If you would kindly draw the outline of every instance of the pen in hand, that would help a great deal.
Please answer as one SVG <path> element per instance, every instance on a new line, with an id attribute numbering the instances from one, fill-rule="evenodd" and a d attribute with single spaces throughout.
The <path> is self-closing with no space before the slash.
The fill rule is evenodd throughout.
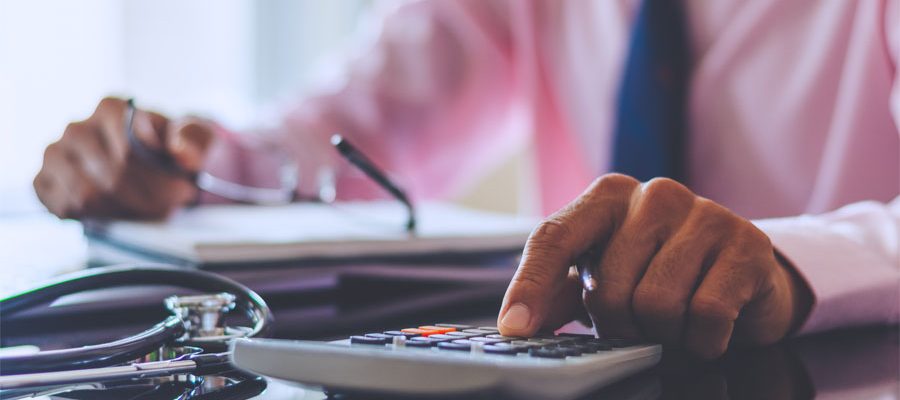
<path id="1" fill-rule="evenodd" d="M 169 154 L 163 151 L 157 151 L 149 148 L 136 137 L 134 130 L 134 122 L 137 111 L 132 97 L 127 100 L 127 107 L 125 113 L 125 133 L 131 150 L 138 158 L 152 166 L 159 168 L 172 175 L 185 178 L 193 182 L 197 182 L 197 174 L 187 170 L 178 165 L 173 157 Z"/>

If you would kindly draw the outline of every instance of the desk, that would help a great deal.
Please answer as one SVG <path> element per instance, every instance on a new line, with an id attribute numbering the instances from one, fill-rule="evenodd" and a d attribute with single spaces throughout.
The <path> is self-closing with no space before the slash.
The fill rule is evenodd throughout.
<path id="1" fill-rule="evenodd" d="M 800 399 L 807 398 L 858 399 L 885 399 L 900 398 L 900 336 L 896 328 L 886 329 L 873 328 L 831 333 L 792 339 L 776 345 L 763 348 L 733 349 L 719 361 L 712 363 L 695 362 L 674 350 L 665 350 L 663 361 L 658 367 L 614 385 L 585 398 L 634 399 L 758 399 Z M 259 379 L 239 388 L 234 397 L 214 397 L 268 400 L 293 399 L 322 399 L 327 397 L 320 391 L 299 388 L 279 382 Z M 468 318 L 491 321 L 496 310 L 495 306 L 486 306 L 479 312 L 456 320 L 467 323 Z M 121 398 L 122 395 L 82 392 L 70 392 L 58 398 Z M 75 245 L 61 247 L 73 251 L 73 259 L 57 253 L 61 259 L 70 261 L 84 256 L 81 247 Z M 173 391 L 156 391 L 150 398 L 174 398 Z M 12 260 L 25 259 L 18 246 Z M 221 380 L 207 379 L 207 385 L 213 387 Z M 363 398 L 367 396 L 338 396 L 346 399 Z M 489 394 L 474 397 L 490 399 L 497 397 Z M 35 224 L 44 224 L 46 220 L 41 219 Z M 2 252 L 13 251 L 8 246 Z M 39 251 L 41 246 L 32 246 Z"/>

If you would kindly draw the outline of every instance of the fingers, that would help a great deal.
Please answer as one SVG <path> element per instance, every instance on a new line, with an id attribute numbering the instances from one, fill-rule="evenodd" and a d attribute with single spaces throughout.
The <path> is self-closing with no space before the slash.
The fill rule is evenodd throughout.
<path id="1" fill-rule="evenodd" d="M 174 177 L 152 165 L 146 165 L 131 157 L 126 132 L 127 103 L 122 99 L 106 98 L 101 101 L 92 115 L 87 120 L 70 124 L 66 129 L 61 139 L 46 149 L 43 165 L 34 180 L 34 187 L 38 197 L 52 213 L 63 218 L 100 217 L 113 216 L 118 217 L 163 218 L 176 207 L 189 201 L 196 189 L 182 177 Z M 172 147 L 180 151 L 180 159 L 193 168 L 198 168 L 211 139 L 209 129 L 198 123 L 187 122 L 176 128 Z M 169 124 L 165 117 L 155 113 L 135 110 L 133 128 L 138 140 L 149 148 L 169 150 L 166 138 Z"/>
<path id="2" fill-rule="evenodd" d="M 209 149 L 213 143 L 214 133 L 210 125 L 206 122 L 200 119 L 190 118 L 179 122 L 169 127 L 166 143 L 167 149 L 174 159 L 177 164 L 188 171 L 199 171 L 202 167 Z"/>
<path id="3" fill-rule="evenodd" d="M 578 255 L 586 250 L 595 243 L 606 242 L 627 209 L 631 194 L 640 183 L 629 177 L 613 174 L 599 179 L 574 202 L 539 225 L 528 239 L 519 267 L 507 291 L 498 320 L 498 326 L 503 334 L 513 336 L 530 336 L 543 324 L 549 310 L 548 304 L 564 284 L 570 267 Z"/>
<path id="4" fill-rule="evenodd" d="M 57 144 L 49 147 L 46 152 L 47 170 L 41 174 L 38 179 L 46 182 L 51 189 L 44 195 L 48 197 L 45 203 L 51 212 L 61 218 L 80 218 L 88 204 L 98 196 L 98 189 L 84 171 L 79 160 L 79 155 L 71 148 Z"/>
<path id="5" fill-rule="evenodd" d="M 128 106 L 126 101 L 118 98 L 108 97 L 100 101 L 93 115 L 87 121 L 96 125 L 101 133 L 104 141 L 113 156 L 124 158 L 127 153 L 128 147 L 126 132 L 127 128 L 126 124 L 127 110 Z M 136 109 L 132 124 L 132 128 L 136 138 L 149 148 L 154 149 L 164 149 L 164 144 L 163 134 L 165 131 L 168 123 L 166 118 L 159 114 Z"/>
<path id="6" fill-rule="evenodd" d="M 685 331 L 684 344 L 689 351 L 703 358 L 712 359 L 722 355 L 727 348 L 734 328 L 734 324 L 743 308 L 753 297 L 759 281 L 754 275 L 745 272 L 754 268 L 723 254 L 714 263 L 690 300 Z"/>
<path id="7" fill-rule="evenodd" d="M 717 228 L 732 224 L 731 219 L 724 213 L 710 213 L 706 208 L 707 200 L 698 198 L 684 224 L 662 247 L 652 259 L 646 271 L 634 291 L 632 299 L 632 306 L 637 324 L 647 338 L 665 344 L 676 344 L 681 341 L 686 315 L 691 297 L 710 264 L 717 256 L 721 241 L 725 239 L 721 234 L 724 230 Z"/>
<path id="8" fill-rule="evenodd" d="M 787 267 L 777 261 L 769 238 L 748 221 L 709 200 L 697 196 L 678 183 L 667 179 L 655 179 L 641 186 L 633 179 L 619 175 L 608 175 L 601 178 L 574 202 L 541 224 L 528 240 L 520 266 L 507 291 L 497 323 L 502 333 L 513 336 L 529 336 L 543 325 L 557 326 L 561 319 L 572 317 L 579 279 L 568 272 L 574 260 L 586 274 L 582 300 L 599 332 L 607 336 L 644 337 L 668 344 L 680 344 L 699 357 L 714 358 L 724 353 L 732 338 L 758 344 L 772 343 L 785 335 L 798 318 L 802 318 L 808 302 L 798 290 L 798 283 Z"/>
<path id="9" fill-rule="evenodd" d="M 550 330 L 554 330 L 576 319 L 585 321 L 589 321 L 589 317 L 582 304 L 582 285 L 577 272 L 573 268 L 560 286 L 556 295 L 551 298 L 547 312 L 547 316 L 542 326 L 543 329 Z"/>
<path id="10" fill-rule="evenodd" d="M 636 294 L 636 288 L 657 251 L 671 236 L 673 232 L 689 214 L 695 197 L 688 189 L 674 181 L 666 179 L 654 179 L 642 185 L 639 193 L 632 197 L 627 216 L 621 226 L 614 234 L 602 255 L 594 273 L 597 283 L 596 289 L 586 292 L 585 305 L 594 318 L 598 332 L 606 336 L 634 338 L 640 336 L 640 332 L 634 318 L 633 299 Z"/>
<path id="11" fill-rule="evenodd" d="M 64 136 L 66 151 L 69 158 L 73 160 L 72 168 L 80 168 L 84 176 L 99 189 L 105 192 L 113 190 L 116 178 L 113 172 L 120 169 L 121 164 L 124 160 L 112 157 L 103 143 L 102 136 L 90 124 L 83 122 L 69 124 Z"/>
<path id="12" fill-rule="evenodd" d="M 51 213 L 61 218 L 65 217 L 67 205 L 66 202 L 66 189 L 64 186 L 67 180 L 58 178 L 56 171 L 68 171 L 69 169 L 65 162 L 65 158 L 62 146 L 59 142 L 55 142 L 47 147 L 44 152 L 43 166 L 37 175 L 34 180 L 34 188 L 39 199 Z"/>

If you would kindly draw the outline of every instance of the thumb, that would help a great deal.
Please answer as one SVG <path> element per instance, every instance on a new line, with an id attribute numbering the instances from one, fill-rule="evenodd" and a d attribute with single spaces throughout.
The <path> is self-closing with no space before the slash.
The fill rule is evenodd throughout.
<path id="1" fill-rule="evenodd" d="M 209 150 L 215 139 L 213 124 L 208 121 L 196 118 L 188 118 L 170 125 L 167 134 L 166 146 L 169 153 L 177 164 L 184 169 L 191 171 L 198 171 L 202 168 Z"/>

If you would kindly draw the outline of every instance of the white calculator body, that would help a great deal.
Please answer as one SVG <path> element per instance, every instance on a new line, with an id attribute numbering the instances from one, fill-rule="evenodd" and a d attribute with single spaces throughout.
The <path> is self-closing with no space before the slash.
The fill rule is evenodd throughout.
<path id="1" fill-rule="evenodd" d="M 454 324 L 436 324 L 427 326 L 355 336 L 336 342 L 323 342 L 274 339 L 242 339 L 232 343 L 233 363 L 239 368 L 253 373 L 336 391 L 345 391 L 410 395 L 449 395 L 495 391 L 517 398 L 538 399 L 568 399 L 583 395 L 655 365 L 661 358 L 661 346 L 581 335 L 548 335 L 531 338 L 502 337 L 494 327 L 476 327 Z"/>

